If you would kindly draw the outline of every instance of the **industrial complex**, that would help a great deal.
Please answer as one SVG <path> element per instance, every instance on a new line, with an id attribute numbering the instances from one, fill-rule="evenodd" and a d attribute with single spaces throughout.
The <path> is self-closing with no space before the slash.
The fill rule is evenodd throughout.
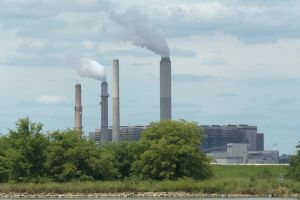
<path id="1" fill-rule="evenodd" d="M 216 163 L 279 163 L 279 152 L 276 150 L 264 150 L 264 134 L 256 132 L 258 127 L 241 124 L 239 125 L 201 125 L 204 135 L 203 141 L 200 147 L 204 152 L 211 156 Z M 120 109 L 119 86 L 119 60 L 113 60 L 112 69 L 112 126 L 108 126 L 108 100 L 109 96 L 108 91 L 108 84 L 105 80 L 101 84 L 101 126 L 94 131 L 89 133 L 89 138 L 94 140 L 98 143 L 110 141 L 114 142 L 125 141 L 139 140 L 142 133 L 148 126 L 120 126 Z M 171 62 L 169 57 L 161 58 L 160 65 L 160 120 L 172 120 L 171 95 Z M 82 116 L 81 93 L 81 84 L 75 84 L 75 129 L 82 131 Z"/>

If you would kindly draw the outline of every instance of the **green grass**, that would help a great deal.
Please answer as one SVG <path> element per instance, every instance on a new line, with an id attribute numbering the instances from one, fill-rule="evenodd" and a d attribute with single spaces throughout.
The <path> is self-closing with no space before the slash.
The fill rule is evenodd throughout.
<path id="1" fill-rule="evenodd" d="M 261 175 L 263 175 L 263 173 L 269 173 L 271 177 L 275 178 L 278 177 L 282 176 L 286 174 L 287 170 L 286 166 L 272 165 L 212 165 L 215 176 L 215 178 L 227 178 L 225 177 L 232 178 L 249 178 Z"/>
<path id="2" fill-rule="evenodd" d="M 9 193 L 13 192 L 18 193 L 27 193 L 31 194 L 40 193 L 102 193 L 127 192 L 176 192 L 180 191 L 187 192 L 210 193 L 215 193 L 222 194 L 227 193 L 246 194 L 267 195 L 271 193 L 279 195 L 285 195 L 293 193 L 300 193 L 300 182 L 295 182 L 291 180 L 279 178 L 286 172 L 286 168 L 282 166 L 223 166 L 217 165 L 212 167 L 215 173 L 214 177 L 208 180 L 201 181 L 197 181 L 189 179 L 183 179 L 175 181 L 143 181 L 135 180 L 113 181 L 81 182 L 55 183 L 54 182 L 46 183 L 14 183 L 0 184 L 0 193 Z"/>

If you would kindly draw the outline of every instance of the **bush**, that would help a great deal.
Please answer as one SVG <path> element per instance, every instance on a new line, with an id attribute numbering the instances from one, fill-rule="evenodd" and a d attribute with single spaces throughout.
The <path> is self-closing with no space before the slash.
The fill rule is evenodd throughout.
<path id="1" fill-rule="evenodd" d="M 168 179 L 173 180 L 184 177 L 190 177 L 196 179 L 204 179 L 212 176 L 212 171 L 209 165 L 209 158 L 203 153 L 201 151 L 199 147 L 202 140 L 202 131 L 197 123 L 193 123 L 184 121 L 163 121 L 155 123 L 151 123 L 149 127 L 142 133 L 140 141 L 138 142 L 140 154 L 138 158 L 134 162 L 132 167 L 134 174 L 143 179 L 150 179 L 159 180 Z"/>

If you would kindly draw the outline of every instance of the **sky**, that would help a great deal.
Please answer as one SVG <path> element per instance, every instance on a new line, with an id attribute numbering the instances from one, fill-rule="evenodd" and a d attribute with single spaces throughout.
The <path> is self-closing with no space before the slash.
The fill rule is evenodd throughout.
<path id="1" fill-rule="evenodd" d="M 120 60 L 120 109 L 121 125 L 146 125 L 153 121 L 159 121 L 159 66 L 160 56 L 168 47 L 172 64 L 172 119 L 184 119 L 206 125 L 248 124 L 257 126 L 259 132 L 265 134 L 265 149 L 279 150 L 281 154 L 292 154 L 296 151 L 295 147 L 300 139 L 300 128 L 299 124 L 300 112 L 300 1 L 292 0 L 279 1 L 275 0 L 188 0 L 184 1 L 170 0 L 126 0 L 0 0 L 0 6 L 0 133 L 4 134 L 15 127 L 15 123 L 19 118 L 28 117 L 35 122 L 43 122 L 45 131 L 62 130 L 74 127 L 74 84 L 82 83 L 83 125 L 85 134 L 100 127 L 100 81 L 81 77 L 75 72 L 78 61 L 82 59 L 95 60 L 105 67 L 111 95 L 111 72 L 112 60 L 116 58 Z M 111 97 L 109 103 L 109 124 L 111 124 Z M 153 45 L 154 49 L 149 49 L 146 45 Z"/>

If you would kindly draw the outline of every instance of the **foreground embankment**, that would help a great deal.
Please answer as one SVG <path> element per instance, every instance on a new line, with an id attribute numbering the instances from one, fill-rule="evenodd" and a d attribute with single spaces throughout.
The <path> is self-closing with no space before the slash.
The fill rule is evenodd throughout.
<path id="1" fill-rule="evenodd" d="M 20 193 L 0 194 L 0 199 L 6 199 L 10 198 L 15 199 L 21 198 L 28 199 L 38 198 L 45 199 L 45 198 L 50 199 L 55 199 L 60 198 L 71 199 L 75 198 L 82 199 L 109 198 L 248 198 L 269 197 L 273 197 L 296 198 L 300 198 L 300 194 L 296 194 L 282 195 L 278 196 L 271 194 L 265 196 L 261 195 L 239 194 L 210 194 L 198 193 L 176 192 L 134 192 L 136 193 L 130 192 L 125 192 L 121 193 L 90 193 L 86 194 L 72 193 L 61 194 L 47 193 L 34 194 Z"/>
<path id="2" fill-rule="evenodd" d="M 197 181 L 190 179 L 182 179 L 174 181 L 145 181 L 130 179 L 119 181 L 107 181 L 85 182 L 81 181 L 62 183 L 49 182 L 43 183 L 10 183 L 0 184 L 0 198 L 89 198 L 112 197 L 265 197 L 269 196 L 286 197 L 300 197 L 300 183 L 283 177 L 286 172 L 286 166 L 247 166 L 229 165 L 227 166 L 213 166 L 214 177 L 208 180 L 201 181 Z"/>

